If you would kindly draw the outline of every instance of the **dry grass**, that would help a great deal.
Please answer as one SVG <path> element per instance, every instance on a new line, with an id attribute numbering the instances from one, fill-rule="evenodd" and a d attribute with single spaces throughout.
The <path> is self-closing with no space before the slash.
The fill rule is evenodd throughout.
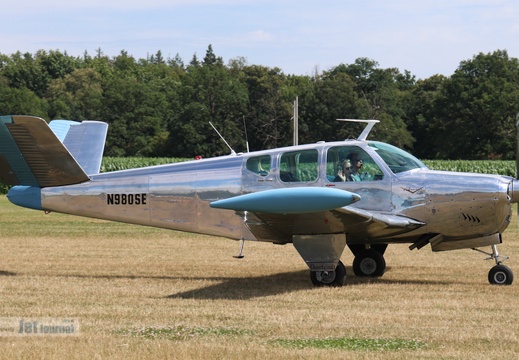
<path id="1" fill-rule="evenodd" d="M 492 263 L 483 261 L 483 255 L 468 250 L 434 254 L 426 248 L 412 252 L 404 245 L 390 246 L 386 255 L 389 271 L 379 280 L 362 280 L 350 275 L 344 288 L 313 288 L 306 267 L 292 246 L 276 246 L 264 243 L 246 243 L 244 260 L 232 259 L 240 244 L 224 239 L 168 231 L 21 209 L 11 205 L 0 196 L 0 242 L 2 249 L 0 260 L 0 317 L 33 318 L 79 318 L 81 328 L 79 336 L 0 337 L 0 357 L 5 358 L 95 358 L 262 359 L 268 358 L 285 359 L 323 358 L 390 359 L 413 358 L 438 359 L 515 359 L 519 353 L 519 306 L 517 284 L 507 287 L 489 286 L 486 275 Z M 519 248 L 515 218 L 499 250 L 512 257 L 506 264 L 518 271 Z M 346 251 L 342 259 L 351 275 L 352 255 Z M 396 348 L 371 346 L 378 339 L 384 344 L 397 344 Z M 340 345 L 348 341 L 362 344 L 357 348 Z"/>

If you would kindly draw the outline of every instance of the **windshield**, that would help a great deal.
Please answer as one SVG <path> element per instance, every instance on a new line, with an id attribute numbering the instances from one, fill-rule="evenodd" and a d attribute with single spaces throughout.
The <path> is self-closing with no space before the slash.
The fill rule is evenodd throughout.
<path id="1" fill-rule="evenodd" d="M 418 159 L 412 155 L 394 146 L 388 144 L 375 141 L 369 141 L 368 144 L 384 161 L 386 163 L 393 173 L 398 173 L 421 168 L 426 168 L 425 164 L 424 164 Z"/>

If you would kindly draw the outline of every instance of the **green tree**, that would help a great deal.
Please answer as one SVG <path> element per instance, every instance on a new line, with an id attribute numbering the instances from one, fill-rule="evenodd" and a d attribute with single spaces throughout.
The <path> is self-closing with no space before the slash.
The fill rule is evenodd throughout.
<path id="1" fill-rule="evenodd" d="M 77 69 L 63 78 L 56 79 L 50 82 L 46 97 L 48 100 L 51 108 L 50 113 L 51 118 L 64 118 L 78 120 L 91 119 L 89 120 L 99 119 L 101 111 L 103 91 L 101 75 L 95 70 L 91 68 Z"/>
<path id="2" fill-rule="evenodd" d="M 271 68 L 255 65 L 243 67 L 247 89 L 249 96 L 249 108 L 246 116 L 247 126 L 247 130 L 255 136 L 249 138 L 249 143 L 251 150 L 258 150 L 290 145 L 293 139 L 292 122 L 291 120 L 293 112 L 292 105 L 295 98 L 287 99 L 285 94 L 286 86 L 286 77 L 279 68 Z"/>
<path id="3" fill-rule="evenodd" d="M 344 117 L 349 114 L 360 119 L 378 119 L 382 123 L 373 129 L 371 137 L 388 142 L 400 147 L 411 148 L 414 140 L 406 127 L 406 116 L 405 112 L 408 94 L 414 83 L 414 77 L 408 72 L 402 73 L 397 69 L 392 68 L 386 69 L 380 69 L 377 62 L 366 58 L 359 58 L 352 64 L 348 65 L 342 64 L 324 74 L 324 78 L 333 79 L 344 73 L 341 81 L 353 82 L 353 89 L 348 84 L 348 89 L 344 89 L 343 96 L 348 97 L 342 101 L 349 103 L 341 107 L 345 114 L 339 116 Z M 359 134 L 360 126 L 349 126 L 347 127 Z M 341 90 L 333 91 L 333 96 L 339 96 Z M 352 89 L 355 94 L 351 94 Z"/>
<path id="4" fill-rule="evenodd" d="M 186 75 L 182 77 L 182 85 L 179 91 L 180 100 L 183 105 L 177 121 L 170 123 L 170 147 L 173 155 L 190 157 L 195 155 L 210 156 L 228 154 L 229 150 L 210 126 L 210 121 L 233 147 L 244 149 L 242 120 L 247 108 L 247 93 L 245 88 L 231 73 L 223 64 L 220 58 L 215 57 L 210 45 L 206 56 L 201 64 L 193 60 L 188 67 Z"/>
<path id="5" fill-rule="evenodd" d="M 310 133 L 319 134 L 320 139 L 330 141 L 335 141 L 342 140 L 356 136 L 359 132 L 360 127 L 352 126 L 344 126 L 344 123 L 338 122 L 337 119 L 350 118 L 359 118 L 356 107 L 357 99 L 357 94 L 355 90 L 355 84 L 351 77 L 344 72 L 331 72 L 326 72 L 321 76 L 316 77 L 315 82 L 315 99 L 313 103 L 306 105 L 311 107 L 311 118 L 313 118 L 309 126 Z"/>
<path id="6" fill-rule="evenodd" d="M 475 56 L 470 60 L 462 61 L 455 72 L 442 88 L 440 99 L 436 103 L 437 108 L 431 134 L 436 139 L 435 144 L 438 158 L 453 159 L 510 159 L 515 157 L 515 115 L 519 110 L 519 59 L 509 57 L 506 51 L 499 50 L 492 53 L 485 54 L 481 53 Z"/>
<path id="7" fill-rule="evenodd" d="M 6 65 L 4 66 L 0 75 L 9 80 L 9 86 L 20 89 L 26 88 L 35 93 L 38 97 L 42 97 L 46 91 L 49 82 L 51 78 L 39 62 L 29 53 L 22 54 L 18 52 L 11 56 Z"/>
<path id="8" fill-rule="evenodd" d="M 7 79 L 0 76 L 0 114 L 4 115 L 7 114 L 28 114 L 48 119 L 48 104 L 33 92 L 25 87 L 21 88 L 14 88 L 9 86 L 9 82 Z"/>
<path id="9" fill-rule="evenodd" d="M 105 155 L 112 156 L 149 156 L 154 153 L 156 143 L 152 140 L 161 134 L 163 127 L 163 112 L 165 100 L 163 94 L 152 90 L 149 84 L 139 82 L 135 79 L 129 78 L 125 79 L 115 78 L 106 87 L 104 93 L 103 112 L 100 117 L 109 123 L 109 133 Z"/>
<path id="10" fill-rule="evenodd" d="M 434 159 L 438 157 L 435 133 L 441 130 L 443 120 L 442 115 L 438 114 L 440 101 L 443 87 L 448 80 L 448 78 L 442 75 L 435 75 L 423 80 L 419 80 L 411 90 L 411 104 L 407 112 L 408 121 L 407 128 L 416 140 L 413 152 L 417 157 L 427 159 Z"/>

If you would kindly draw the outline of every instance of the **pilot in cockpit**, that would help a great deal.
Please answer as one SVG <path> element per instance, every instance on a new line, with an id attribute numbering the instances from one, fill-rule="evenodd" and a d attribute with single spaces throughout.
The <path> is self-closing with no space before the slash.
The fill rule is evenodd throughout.
<path id="1" fill-rule="evenodd" d="M 348 155 L 348 159 L 350 160 L 352 165 L 351 172 L 350 176 L 352 181 L 362 181 L 363 179 L 363 175 L 362 177 L 361 170 L 363 165 L 363 161 L 357 153 L 352 153 Z"/>
<path id="2" fill-rule="evenodd" d="M 336 177 L 334 178 L 334 182 L 338 182 L 353 181 L 351 177 L 351 163 L 350 159 L 344 159 L 340 164 L 337 173 Z"/>

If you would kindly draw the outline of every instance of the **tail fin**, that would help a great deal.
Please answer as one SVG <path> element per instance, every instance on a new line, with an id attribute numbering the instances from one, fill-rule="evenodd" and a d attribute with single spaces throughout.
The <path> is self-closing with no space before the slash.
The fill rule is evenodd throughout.
<path id="1" fill-rule="evenodd" d="M 0 177 L 6 185 L 21 185 L 41 187 L 59 186 L 79 183 L 90 180 L 86 172 L 70 152 L 74 153 L 81 159 L 82 164 L 87 167 L 89 171 L 98 172 L 102 149 L 89 145 L 87 137 L 92 127 L 83 123 L 77 125 L 69 124 L 61 130 L 57 129 L 55 134 L 43 119 L 30 116 L 0 116 Z M 93 122 L 95 127 L 100 127 L 104 131 L 103 138 L 103 146 L 107 125 L 99 126 L 97 122 Z M 72 150 L 68 150 L 64 143 L 68 143 Z M 94 161 L 89 161 L 88 156 L 93 156 Z M 60 136 L 62 136 L 64 144 L 60 140 Z"/>
<path id="2" fill-rule="evenodd" d="M 82 168 L 86 174 L 90 175 L 99 173 L 101 165 L 107 132 L 108 126 L 106 123 L 98 121 L 88 121 L 78 122 L 67 120 L 55 120 L 50 122 L 50 127 Z"/>

